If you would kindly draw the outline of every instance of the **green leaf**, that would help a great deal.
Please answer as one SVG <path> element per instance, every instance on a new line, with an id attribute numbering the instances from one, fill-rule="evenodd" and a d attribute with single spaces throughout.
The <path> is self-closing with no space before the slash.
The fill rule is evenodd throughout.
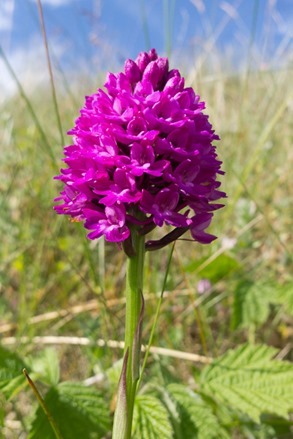
<path id="1" fill-rule="evenodd" d="M 79 383 L 64 382 L 49 390 L 44 399 L 48 409 L 62 435 L 63 439 L 97 439 L 102 437 L 109 431 L 111 424 L 109 411 L 102 395 L 98 393 L 95 389 L 87 387 Z M 55 436 L 47 418 L 40 406 L 36 412 L 35 417 L 28 435 L 28 439 L 55 439 Z"/>
<path id="2" fill-rule="evenodd" d="M 224 404 L 234 410 L 244 413 L 256 422 L 260 422 L 260 416 L 265 413 L 271 413 L 282 417 L 287 418 L 289 410 L 293 408 L 293 365 L 289 363 L 271 359 L 276 352 L 276 349 L 264 345 L 254 346 L 246 344 L 228 352 L 203 370 L 200 377 L 201 385 L 201 391 L 205 393 L 215 400 L 218 404 Z"/>
<path id="3" fill-rule="evenodd" d="M 159 399 L 151 395 L 142 394 L 136 397 L 134 410 L 133 431 L 134 432 L 133 437 L 136 439 L 171 439 L 173 436 L 172 429 L 169 418 L 168 413 L 166 409 Z"/>
<path id="4" fill-rule="evenodd" d="M 251 421 L 241 422 L 239 429 L 244 433 L 244 437 L 256 439 L 288 439 L 292 437 L 292 432 L 293 422 L 291 422 L 282 418 L 269 415 L 270 416 L 262 416 L 262 424 L 256 424 Z"/>
<path id="5" fill-rule="evenodd" d="M 275 290 L 275 294 L 274 303 L 282 305 L 285 311 L 289 314 L 293 315 L 293 282 L 289 283 L 289 282 L 283 285 L 278 285 Z"/>
<path id="6" fill-rule="evenodd" d="M 230 255 L 223 253 L 206 265 L 205 266 L 206 259 L 202 259 L 194 261 L 188 265 L 185 269 L 185 271 L 190 272 L 195 272 L 200 273 L 201 278 L 208 279 L 213 282 L 216 282 L 231 273 L 239 269 L 240 265 L 238 261 Z M 202 266 L 204 268 L 199 268 Z"/>
<path id="7" fill-rule="evenodd" d="M 51 386 L 54 386 L 58 384 L 60 376 L 59 363 L 57 354 L 55 350 L 51 348 L 47 348 L 40 353 L 37 358 L 31 359 L 29 363 L 33 372 L 35 372 L 38 378 L 38 379 Z"/>
<path id="8" fill-rule="evenodd" d="M 283 285 L 279 285 L 275 283 L 265 282 L 242 281 L 236 288 L 234 294 L 234 299 L 232 319 L 232 328 L 235 329 L 239 327 L 243 327 L 247 328 L 252 327 L 258 327 L 266 321 L 269 315 L 270 309 L 270 305 L 282 305 L 286 313 L 293 315 L 293 284 L 289 282 Z"/>
<path id="9" fill-rule="evenodd" d="M 24 387 L 26 386 L 26 382 L 25 378 L 22 373 L 23 368 L 25 367 L 25 363 L 14 353 L 0 346 L 0 390 L 4 395 L 8 399 L 9 399 L 20 391 Z"/>
<path id="10" fill-rule="evenodd" d="M 236 329 L 239 327 L 258 327 L 266 321 L 268 317 L 270 309 L 269 305 L 271 296 L 269 288 L 265 285 L 248 281 L 244 281 L 239 284 L 234 293 L 234 299 L 232 319 L 232 329 Z"/>
<path id="11" fill-rule="evenodd" d="M 177 407 L 177 412 L 176 419 L 174 419 L 174 410 L 172 410 L 173 416 L 173 421 L 176 433 L 176 438 L 181 439 L 189 438 L 204 439 L 229 439 L 229 436 L 225 429 L 220 425 L 219 421 L 213 412 L 212 407 L 197 394 L 191 390 L 180 384 L 172 384 L 167 387 L 167 390 Z"/>

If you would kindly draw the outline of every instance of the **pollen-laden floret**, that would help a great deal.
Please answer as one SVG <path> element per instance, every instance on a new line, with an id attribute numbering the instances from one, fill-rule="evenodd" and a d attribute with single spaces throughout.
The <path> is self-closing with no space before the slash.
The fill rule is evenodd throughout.
<path id="1" fill-rule="evenodd" d="M 218 189 L 220 185 L 216 176 L 223 173 L 220 169 L 221 163 L 217 158 L 214 141 L 219 139 L 208 120 L 208 116 L 203 113 L 205 105 L 191 87 L 184 87 L 184 79 L 177 70 L 169 70 L 167 58 L 158 57 L 154 48 L 149 53 L 141 52 L 135 61 L 126 60 L 123 73 L 109 73 L 105 84 L 106 92 L 101 89 L 87 98 L 74 127 L 68 134 L 73 135 L 73 144 L 64 148 L 66 166 L 56 178 L 64 182 L 64 189 L 56 200 L 62 203 L 54 207 L 57 213 L 69 215 L 76 220 L 83 221 L 86 228 L 90 230 L 88 237 L 94 239 L 104 236 L 108 241 L 123 242 L 130 236 L 130 224 L 144 234 L 158 226 L 168 225 L 175 228 L 161 244 L 165 244 L 189 230 L 194 240 L 203 243 L 210 243 L 215 237 L 205 232 L 211 221 L 214 211 L 223 205 L 213 203 L 226 195 Z M 150 250 L 154 240 L 148 246 Z"/>

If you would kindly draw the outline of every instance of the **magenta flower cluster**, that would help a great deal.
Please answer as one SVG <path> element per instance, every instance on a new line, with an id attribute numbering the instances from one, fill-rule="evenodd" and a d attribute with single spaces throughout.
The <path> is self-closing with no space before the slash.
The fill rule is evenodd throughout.
<path id="1" fill-rule="evenodd" d="M 169 225 L 174 229 L 159 241 L 150 241 L 147 245 L 150 249 L 162 246 L 177 238 L 189 229 L 193 239 L 202 243 L 210 243 L 215 237 L 205 232 L 211 221 L 214 211 L 223 205 L 213 203 L 226 194 L 218 190 L 220 183 L 217 179 L 217 174 L 222 174 L 213 141 L 220 139 L 214 132 L 207 116 L 203 112 L 205 105 L 190 87 L 185 88 L 184 79 L 176 69 L 169 70 L 167 58 L 159 57 L 153 48 L 149 53 L 141 52 L 135 61 L 129 59 L 125 62 L 124 71 L 117 74 L 109 73 L 105 84 L 106 92 L 101 89 L 87 98 L 74 127 L 68 134 L 73 135 L 73 144 L 65 148 L 65 162 L 67 166 L 56 178 L 64 182 L 64 189 L 56 200 L 62 203 L 54 207 L 57 213 L 68 215 L 78 221 L 84 221 L 85 228 L 89 230 L 88 238 L 95 239 L 104 235 L 107 241 L 124 242 L 130 235 L 130 228 L 135 227 L 142 233 L 147 233 L 156 226 Z"/>

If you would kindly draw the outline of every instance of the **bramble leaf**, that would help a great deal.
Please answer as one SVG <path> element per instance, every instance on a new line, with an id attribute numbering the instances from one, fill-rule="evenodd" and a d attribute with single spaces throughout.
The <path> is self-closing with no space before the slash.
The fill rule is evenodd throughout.
<path id="1" fill-rule="evenodd" d="M 0 346 L 0 391 L 4 394 L 5 398 L 9 399 L 20 391 L 26 385 L 26 381 L 22 373 L 23 368 L 25 367 L 25 363 L 21 360 L 19 356 L 13 352 Z"/>
<path id="2" fill-rule="evenodd" d="M 251 282 L 252 281 L 243 281 L 235 288 L 232 321 L 232 329 L 236 329 L 239 327 L 258 327 L 266 321 L 268 317 L 270 309 L 269 305 L 270 303 L 270 295 L 266 286 Z"/>
<path id="3" fill-rule="evenodd" d="M 53 387 L 49 390 L 44 399 L 45 403 L 61 434 L 63 439 L 98 439 L 103 437 L 110 429 L 111 424 L 109 411 L 102 395 L 98 393 L 95 389 L 85 386 L 79 383 L 64 382 L 55 387 Z M 55 439 L 54 433 L 48 420 L 40 406 L 36 412 L 35 417 L 28 435 L 28 439 Z"/>
<path id="4" fill-rule="evenodd" d="M 159 399 L 151 395 L 141 394 L 136 397 L 134 410 L 133 431 L 135 439 L 170 439 L 173 437 L 171 424 L 169 418 L 168 413 L 166 409 Z"/>
<path id="5" fill-rule="evenodd" d="M 171 384 L 166 388 L 169 394 L 176 405 L 177 419 L 174 419 L 176 426 L 176 439 L 192 438 L 199 439 L 229 439 L 229 436 L 227 432 L 221 425 L 218 419 L 213 412 L 212 407 L 203 400 L 200 395 L 180 384 Z M 174 418 L 174 409 L 173 412 L 172 410 Z"/>
<path id="6" fill-rule="evenodd" d="M 49 385 L 54 386 L 58 384 L 60 375 L 59 362 L 57 354 L 55 349 L 48 348 L 40 352 L 38 356 L 30 360 L 31 369 L 35 372 L 38 377 L 38 379 Z"/>
<path id="7" fill-rule="evenodd" d="M 293 282 L 289 282 L 283 285 L 278 285 L 275 290 L 275 296 L 274 303 L 282 305 L 285 311 L 289 314 L 293 315 Z"/>
<path id="8" fill-rule="evenodd" d="M 232 319 L 232 328 L 235 329 L 239 327 L 258 327 L 266 321 L 269 315 L 270 309 L 270 305 L 281 305 L 287 314 L 293 314 L 293 284 L 289 282 L 283 285 L 269 282 L 262 282 L 242 281 L 236 288 L 234 294 L 234 299 Z"/>
<path id="9" fill-rule="evenodd" d="M 201 374 L 200 378 L 201 384 L 201 391 L 213 399 L 219 404 L 224 404 L 233 410 L 242 412 L 247 415 L 256 422 L 260 422 L 260 416 L 265 413 L 271 413 L 286 418 L 288 417 L 288 413 L 293 407 L 293 365 L 287 362 L 271 359 L 276 352 L 276 349 L 263 345 L 258 346 L 245 344 L 234 350 L 229 351 L 204 369 Z"/>

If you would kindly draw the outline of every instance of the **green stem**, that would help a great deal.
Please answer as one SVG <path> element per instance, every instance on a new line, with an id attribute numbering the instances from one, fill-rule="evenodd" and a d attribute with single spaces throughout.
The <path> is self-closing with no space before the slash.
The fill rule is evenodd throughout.
<path id="1" fill-rule="evenodd" d="M 38 390 L 36 386 L 30 377 L 26 369 L 23 369 L 23 373 L 25 376 L 38 401 L 46 416 L 51 426 L 56 437 L 56 439 L 63 439 L 63 437 L 60 432 L 58 427 L 47 406 L 46 405 L 44 400 Z"/>
<path id="2" fill-rule="evenodd" d="M 41 0 L 37 0 L 41 27 L 44 43 L 46 56 L 51 86 L 52 95 L 55 112 L 60 135 L 61 145 L 62 147 L 65 143 L 64 139 L 63 132 L 59 110 L 54 80 L 53 73 L 49 51 L 47 35 L 44 18 L 42 5 Z"/>
<path id="3" fill-rule="evenodd" d="M 124 358 L 125 364 L 121 376 L 118 393 L 117 407 L 114 418 L 113 439 L 131 439 L 131 434 L 134 404 L 138 379 L 139 381 L 139 371 L 141 347 L 141 342 L 140 337 L 143 307 L 143 297 L 142 293 L 145 249 L 145 241 L 144 236 L 140 236 L 134 228 L 132 231 L 132 246 L 134 251 L 134 255 L 128 257 L 127 263 L 126 284 L 126 306 L 125 329 L 125 341 Z"/>
<path id="4" fill-rule="evenodd" d="M 168 276 L 171 264 L 172 257 L 175 246 L 175 242 L 174 242 L 171 248 L 168 259 L 167 266 L 164 278 L 160 296 L 157 306 L 154 321 L 152 327 L 150 336 L 143 362 L 140 375 L 137 386 L 137 390 L 140 387 L 143 375 L 149 355 L 151 346 L 152 346 L 153 340 L 159 317 L 162 303 L 167 281 Z"/>

